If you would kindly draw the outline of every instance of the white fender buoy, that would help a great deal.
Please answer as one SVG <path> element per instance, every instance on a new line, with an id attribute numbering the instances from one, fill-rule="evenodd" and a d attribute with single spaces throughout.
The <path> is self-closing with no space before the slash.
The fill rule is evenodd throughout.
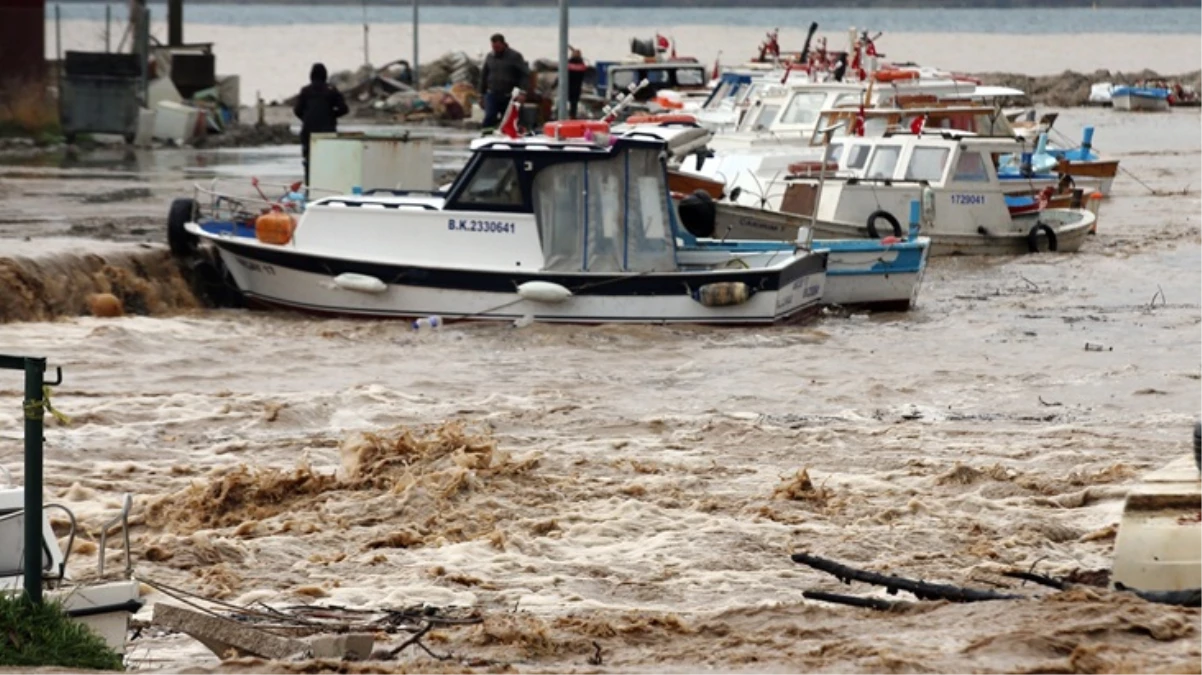
<path id="1" fill-rule="evenodd" d="M 519 296 L 525 299 L 540 302 L 559 303 L 573 296 L 572 292 L 564 286 L 550 282 L 542 281 L 529 281 L 517 286 L 517 292 Z"/>
<path id="2" fill-rule="evenodd" d="M 344 273 L 335 277 L 333 281 L 335 286 L 342 289 L 368 293 L 380 293 L 387 290 L 387 285 L 379 279 L 373 276 L 354 273 Z"/>

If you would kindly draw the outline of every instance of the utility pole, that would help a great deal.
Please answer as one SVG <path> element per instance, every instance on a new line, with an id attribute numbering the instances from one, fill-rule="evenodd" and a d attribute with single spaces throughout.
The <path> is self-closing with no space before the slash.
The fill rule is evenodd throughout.
<path id="1" fill-rule="evenodd" d="M 566 120 L 568 116 L 568 51 L 569 17 L 568 0 L 559 0 L 559 54 L 558 73 L 557 106 L 556 119 L 561 120 Z"/>
<path id="2" fill-rule="evenodd" d="M 413 59 L 411 65 L 411 69 L 413 80 L 413 86 L 415 90 L 420 90 L 419 59 L 419 0 L 413 0 L 412 8 L 413 52 Z"/>

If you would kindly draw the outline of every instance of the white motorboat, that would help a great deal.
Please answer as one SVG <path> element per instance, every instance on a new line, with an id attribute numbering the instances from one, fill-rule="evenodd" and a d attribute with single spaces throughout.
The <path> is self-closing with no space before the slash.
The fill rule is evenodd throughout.
<path id="1" fill-rule="evenodd" d="M 322 314 L 407 318 L 439 315 L 445 319 L 512 320 L 526 318 L 547 322 L 767 324 L 804 319 L 819 309 L 825 283 L 826 253 L 801 249 L 750 252 L 717 265 L 688 260 L 678 254 L 679 223 L 667 189 L 666 144 L 661 138 L 612 136 L 604 122 L 572 121 L 548 125 L 545 136 L 522 138 L 493 137 L 476 142 L 467 165 L 446 192 L 370 191 L 364 194 L 325 197 L 309 203 L 298 217 L 286 211 L 198 216 L 197 200 L 175 200 L 167 227 L 175 252 L 196 251 L 199 242 L 214 248 L 237 289 L 249 302 Z"/>
<path id="2" fill-rule="evenodd" d="M 768 196 L 768 208 L 814 216 L 813 226 L 815 237 L 841 238 L 903 236 L 902 218 L 908 218 L 914 201 L 921 203 L 921 232 L 932 240 L 932 255 L 955 254 L 1013 254 L 1043 250 L 1069 252 L 1079 249 L 1097 219 L 1088 209 L 1043 208 L 1012 215 L 1007 199 L 1007 187 L 999 181 L 993 158 L 1021 147 L 1021 141 L 935 130 L 921 133 L 892 133 L 882 136 L 849 137 L 829 145 L 823 163 L 836 162 L 839 170 L 829 178 L 820 166 L 820 176 L 791 176 L 784 181 L 784 189 Z M 763 201 L 761 197 L 731 190 L 735 200 Z"/>

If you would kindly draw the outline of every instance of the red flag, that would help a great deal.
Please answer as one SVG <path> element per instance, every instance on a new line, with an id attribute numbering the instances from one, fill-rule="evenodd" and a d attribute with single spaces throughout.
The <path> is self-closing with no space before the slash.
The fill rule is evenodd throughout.
<path id="1" fill-rule="evenodd" d="M 713 69 L 711 79 L 717 80 L 720 76 L 720 63 L 719 61 L 721 52 L 716 55 Z"/>
<path id="2" fill-rule="evenodd" d="M 520 135 L 518 128 L 518 111 L 521 104 L 515 95 L 510 102 L 502 121 L 499 130 L 502 134 L 512 139 L 517 139 Z"/>
<path id="3" fill-rule="evenodd" d="M 853 134 L 857 136 L 864 136 L 865 128 L 865 106 L 861 103 L 853 124 Z"/>
<path id="4" fill-rule="evenodd" d="M 927 119 L 927 114 L 924 113 L 923 115 L 914 119 L 910 126 L 911 133 L 917 134 L 921 134 L 925 127 Z"/>
<path id="5" fill-rule="evenodd" d="M 664 51 L 668 50 L 670 46 L 670 42 L 666 37 L 662 36 L 657 33 L 656 36 L 657 49 L 660 51 Z"/>

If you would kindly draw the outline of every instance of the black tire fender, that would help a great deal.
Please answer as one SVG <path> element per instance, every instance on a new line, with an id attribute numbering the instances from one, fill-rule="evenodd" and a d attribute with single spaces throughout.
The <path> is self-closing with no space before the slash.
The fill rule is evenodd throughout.
<path id="1" fill-rule="evenodd" d="M 193 220 L 198 213 L 198 206 L 195 200 L 188 198 L 174 199 L 169 209 L 167 227 L 167 240 L 172 255 L 181 258 L 189 257 L 195 254 L 199 243 L 198 237 L 186 231 L 185 224 Z"/>
<path id="2" fill-rule="evenodd" d="M 1040 221 L 1033 225 L 1027 235 L 1029 250 L 1032 254 L 1039 252 L 1039 234 L 1041 231 L 1046 235 L 1048 242 L 1048 252 L 1056 252 L 1058 249 L 1058 243 L 1057 236 L 1052 227 Z"/>
<path id="3" fill-rule="evenodd" d="M 899 222 L 896 217 L 884 210 L 876 210 L 868 216 L 866 225 L 869 237 L 873 239 L 882 239 L 876 224 L 877 219 L 883 219 L 891 226 L 893 236 L 899 238 L 903 238 L 903 232 Z"/>

